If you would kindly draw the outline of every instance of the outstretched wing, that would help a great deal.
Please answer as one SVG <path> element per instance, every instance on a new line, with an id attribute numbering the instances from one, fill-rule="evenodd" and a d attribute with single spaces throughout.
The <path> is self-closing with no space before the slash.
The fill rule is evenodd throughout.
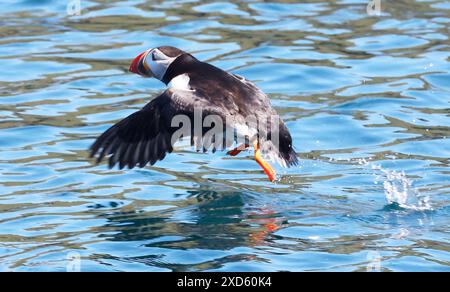
<path id="1" fill-rule="evenodd" d="M 97 155 L 97 164 L 109 155 L 109 167 L 111 168 L 118 163 L 120 169 L 124 168 L 127 164 L 130 169 L 136 166 L 143 167 L 149 162 L 152 166 L 156 161 L 164 159 L 165 155 L 173 151 L 171 140 L 172 135 L 175 129 L 171 128 L 171 120 L 176 114 L 188 113 L 193 106 L 184 100 L 176 97 L 174 91 L 167 90 L 150 102 L 140 110 L 134 113 L 112 126 L 101 135 L 90 148 L 91 152 L 90 157 Z"/>

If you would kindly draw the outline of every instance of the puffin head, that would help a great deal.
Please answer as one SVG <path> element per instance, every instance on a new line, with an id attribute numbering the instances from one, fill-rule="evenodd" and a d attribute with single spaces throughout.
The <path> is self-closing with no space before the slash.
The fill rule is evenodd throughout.
<path id="1" fill-rule="evenodd" d="M 165 74 L 170 65 L 175 59 L 181 55 L 187 53 L 175 47 L 167 46 L 162 46 L 157 48 L 149 49 L 135 57 L 130 66 L 129 69 L 130 72 L 140 75 L 144 77 L 154 77 L 162 81 Z"/>

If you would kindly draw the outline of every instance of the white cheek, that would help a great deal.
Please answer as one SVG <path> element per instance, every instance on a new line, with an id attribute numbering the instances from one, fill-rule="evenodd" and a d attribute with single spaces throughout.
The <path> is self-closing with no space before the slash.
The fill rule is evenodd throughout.
<path id="1" fill-rule="evenodd" d="M 173 58 L 165 60 L 158 60 L 156 61 L 152 60 L 151 56 L 148 56 L 144 61 L 153 74 L 157 79 L 162 80 L 163 77 L 166 72 L 167 69 L 172 61 L 176 58 Z"/>

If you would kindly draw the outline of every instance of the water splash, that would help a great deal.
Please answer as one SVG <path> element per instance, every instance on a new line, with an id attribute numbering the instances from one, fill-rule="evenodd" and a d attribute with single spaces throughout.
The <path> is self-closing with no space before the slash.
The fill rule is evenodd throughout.
<path id="1" fill-rule="evenodd" d="M 433 210 L 432 209 L 429 196 L 420 192 L 417 188 L 413 187 L 414 180 L 407 177 L 404 171 L 399 171 L 382 168 L 380 165 L 373 165 L 371 169 L 377 170 L 382 173 L 383 180 L 384 194 L 389 205 L 396 205 L 401 208 L 419 211 Z M 377 178 L 380 178 L 379 174 Z"/>
<path id="2" fill-rule="evenodd" d="M 363 158 L 358 160 L 358 164 L 367 166 L 371 166 L 372 170 L 376 171 L 376 178 L 373 183 L 377 184 L 381 179 L 383 183 L 384 192 L 388 205 L 395 205 L 401 208 L 419 211 L 433 210 L 432 209 L 429 196 L 420 192 L 417 188 L 413 187 L 414 180 L 408 178 L 404 171 L 399 171 L 381 168 L 382 165 L 372 164 Z"/>
<path id="3" fill-rule="evenodd" d="M 429 196 L 424 194 L 420 193 L 418 189 L 413 187 L 413 180 L 408 178 L 407 177 L 404 171 L 398 172 L 394 170 L 390 170 L 380 169 L 386 175 L 386 179 L 383 183 L 385 195 L 387 200 L 389 204 L 398 204 L 399 207 L 407 209 L 420 210 L 418 211 L 430 210 L 432 209 Z"/>

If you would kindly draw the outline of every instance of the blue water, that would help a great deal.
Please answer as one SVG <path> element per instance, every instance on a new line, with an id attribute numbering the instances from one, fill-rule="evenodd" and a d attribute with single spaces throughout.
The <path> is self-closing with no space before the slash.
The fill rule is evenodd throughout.
<path id="1" fill-rule="evenodd" d="M 450 3 L 446 1 L 381 1 L 381 15 L 369 16 L 366 11 L 367 0 L 349 0 L 303 3 L 271 3 L 259 1 L 206 2 L 194 1 L 81 1 L 80 15 L 68 15 L 66 1 L 2 1 L 0 38 L 0 271 L 65 271 L 76 265 L 80 271 L 361 271 L 376 269 L 384 271 L 450 271 L 450 49 L 449 41 Z M 146 48 L 172 44 L 200 58 L 252 80 L 268 94 L 292 133 L 301 162 L 299 168 L 279 169 L 282 178 L 275 184 L 269 183 L 249 151 L 237 157 L 227 157 L 224 153 L 200 154 L 184 147 L 153 167 L 119 171 L 88 159 L 87 149 L 98 135 L 112 124 L 141 107 L 165 87 L 159 81 L 141 78 L 126 71 L 132 59 Z"/>

